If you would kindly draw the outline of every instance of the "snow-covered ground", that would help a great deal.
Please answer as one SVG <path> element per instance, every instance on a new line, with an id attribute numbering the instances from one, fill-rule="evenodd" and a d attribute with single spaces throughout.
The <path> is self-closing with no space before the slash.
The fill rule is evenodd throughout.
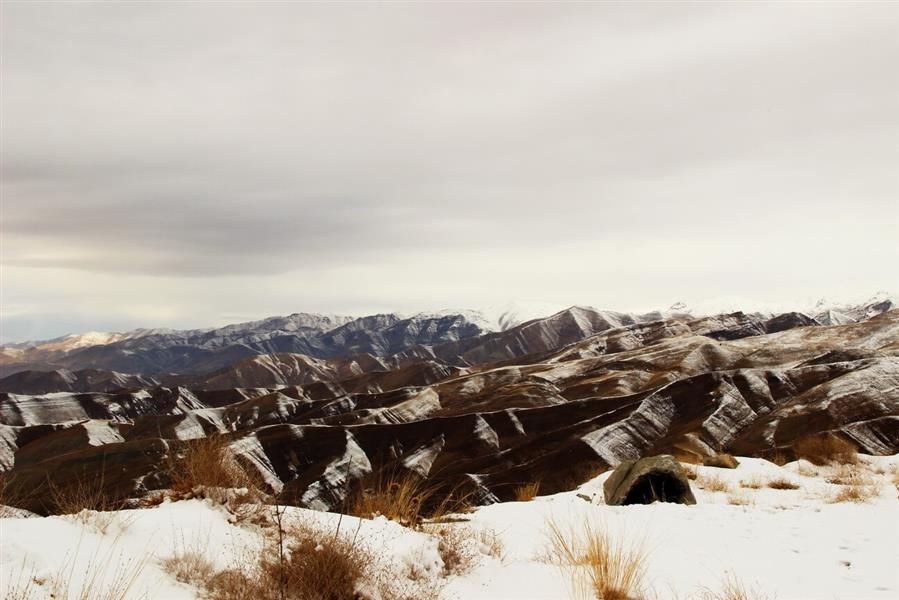
<path id="1" fill-rule="evenodd" d="M 439 582 L 443 597 L 463 599 L 559 599 L 571 597 L 569 580 L 559 568 L 545 562 L 547 520 L 576 524 L 589 519 L 631 547 L 640 546 L 648 552 L 646 591 L 650 598 L 688 598 L 702 586 L 715 589 L 728 573 L 749 587 L 778 599 L 893 599 L 899 597 L 899 507 L 896 484 L 899 456 L 862 458 L 866 483 L 877 482 L 878 495 L 864 503 L 832 502 L 842 486 L 825 480 L 847 475 L 835 467 L 816 467 L 802 460 L 780 467 L 759 459 L 742 458 L 736 470 L 696 466 L 697 478 L 692 484 L 698 505 L 657 504 L 642 506 L 613 507 L 602 504 L 603 475 L 570 492 L 483 507 L 461 517 L 467 521 L 443 527 L 497 535 L 505 549 L 501 558 L 476 542 L 469 572 L 445 576 L 437 536 L 405 528 L 382 518 L 367 520 L 288 507 L 286 518 L 332 532 L 337 528 L 377 551 L 378 569 L 398 579 Z M 0 594 L 8 598 L 30 578 L 43 584 L 33 586 L 34 598 L 49 597 L 50 582 L 63 580 L 76 592 L 89 579 L 98 590 L 132 579 L 127 598 L 191 599 L 199 597 L 198 590 L 175 580 L 162 561 L 187 551 L 204 553 L 217 569 L 229 568 L 256 555 L 265 542 L 261 529 L 207 500 L 170 502 L 148 509 L 58 517 L 0 519 Z M 798 485 L 798 489 L 770 489 L 766 482 L 783 478 Z M 729 491 L 709 491 L 709 487 L 727 487 Z"/>

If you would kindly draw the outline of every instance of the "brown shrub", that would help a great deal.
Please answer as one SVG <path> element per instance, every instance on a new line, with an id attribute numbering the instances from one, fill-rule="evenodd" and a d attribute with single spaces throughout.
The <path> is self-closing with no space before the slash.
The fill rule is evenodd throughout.
<path id="1" fill-rule="evenodd" d="M 233 489 L 237 488 L 258 489 L 257 483 L 237 461 L 230 447 L 227 437 L 220 435 L 211 435 L 206 437 L 185 441 L 181 452 L 173 460 L 169 468 L 169 474 L 171 479 L 170 490 L 178 497 L 188 497 L 199 488 Z"/>
<path id="2" fill-rule="evenodd" d="M 173 576 L 177 581 L 200 588 L 204 587 L 212 578 L 216 574 L 213 566 L 200 549 L 187 549 L 162 560 L 161 565 L 165 571 Z"/>
<path id="3" fill-rule="evenodd" d="M 336 534 L 324 533 L 300 526 L 291 528 L 284 538 L 284 545 L 263 551 L 256 560 L 247 560 L 238 567 L 216 572 L 203 556 L 190 552 L 175 556 L 164 562 L 165 568 L 178 580 L 203 589 L 210 600 L 331 600 L 355 598 L 366 569 L 371 561 L 371 555 L 353 542 Z"/>
<path id="4" fill-rule="evenodd" d="M 425 479 L 414 473 L 395 474 L 384 477 L 379 476 L 371 486 L 360 489 L 348 502 L 347 514 L 365 518 L 371 518 L 380 515 L 409 527 L 418 528 L 425 519 L 440 520 L 450 513 L 468 512 L 470 508 L 470 494 L 460 492 L 457 488 L 444 493 L 438 486 L 429 485 Z"/>
<path id="5" fill-rule="evenodd" d="M 778 477 L 767 482 L 767 487 L 772 489 L 783 490 L 795 490 L 800 488 L 800 485 L 782 477 Z"/>
<path id="6" fill-rule="evenodd" d="M 550 518 L 547 523 L 547 533 L 549 540 L 547 551 L 549 560 L 566 570 L 570 576 L 575 594 L 580 597 L 593 597 L 604 600 L 632 600 L 642 595 L 647 566 L 647 555 L 641 548 L 629 549 L 620 541 L 614 539 L 593 521 L 585 520 L 581 528 L 571 527 L 564 528 Z"/>
<path id="7" fill-rule="evenodd" d="M 404 475 L 391 475 L 375 482 L 374 486 L 360 490 L 350 504 L 348 513 L 355 516 L 366 518 L 382 516 L 407 526 L 417 526 L 423 521 L 426 504 L 436 492 L 435 488 L 428 485 L 423 478 L 411 473 Z"/>
<path id="8" fill-rule="evenodd" d="M 821 466 L 831 463 L 846 464 L 857 464 L 858 458 L 856 447 L 849 442 L 832 434 L 809 436 L 796 440 L 793 444 L 793 448 L 797 456 L 803 458 L 816 465 Z"/>
<path id="9" fill-rule="evenodd" d="M 278 533 L 273 535 L 269 529 L 268 545 L 256 554 L 249 554 L 230 568 L 216 572 L 204 557 L 191 551 L 180 553 L 162 563 L 177 580 L 199 587 L 206 600 L 354 600 L 369 595 L 360 593 L 366 590 L 382 600 L 437 600 L 441 591 L 436 580 L 411 581 L 380 570 L 376 554 L 357 540 L 357 536 L 341 535 L 339 523 L 335 531 L 323 531 L 303 524 L 283 526 L 283 509 L 275 507 L 274 520 Z"/>
<path id="10" fill-rule="evenodd" d="M 730 487 L 727 482 L 718 476 L 714 475 L 703 475 L 697 478 L 697 485 L 701 488 L 711 492 L 726 492 L 730 490 Z"/>
<path id="11" fill-rule="evenodd" d="M 538 495 L 540 487 L 540 482 L 535 482 L 523 485 L 516 488 L 515 495 L 516 500 L 522 502 L 532 501 Z"/>

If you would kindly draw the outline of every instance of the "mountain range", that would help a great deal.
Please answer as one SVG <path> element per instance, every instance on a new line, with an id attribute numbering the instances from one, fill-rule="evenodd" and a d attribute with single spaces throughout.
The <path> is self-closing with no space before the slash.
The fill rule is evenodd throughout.
<path id="1" fill-rule="evenodd" d="M 801 312 L 770 314 L 736 312 L 704 316 L 689 314 L 685 309 L 636 315 L 576 307 L 487 333 L 466 315 L 375 316 L 356 319 L 303 315 L 204 332 L 160 332 L 62 352 L 59 357 L 69 360 L 87 350 L 161 354 L 174 339 L 196 348 L 231 348 L 255 338 L 261 349 L 282 336 L 298 340 L 330 357 L 291 352 L 252 352 L 212 372 L 125 374 L 93 369 L 15 372 L 0 383 L 0 469 L 35 491 L 34 511 L 46 489 L 78 485 L 78 477 L 101 477 L 121 497 L 134 498 L 168 485 L 165 465 L 185 441 L 214 434 L 226 436 L 239 461 L 270 489 L 300 506 L 336 508 L 363 478 L 383 469 L 415 471 L 436 485 L 465 488 L 480 502 L 508 499 L 522 482 L 539 481 L 546 492 L 565 489 L 628 458 L 665 452 L 704 458 L 723 451 L 748 456 L 792 455 L 792 444 L 806 436 L 834 435 L 873 455 L 899 452 L 899 311 L 891 300 L 879 298 L 870 303 L 808 315 Z"/>
<path id="2" fill-rule="evenodd" d="M 222 380 L 218 373 L 253 357 L 286 353 L 324 360 L 338 359 L 371 364 L 373 368 L 392 368 L 408 360 L 435 359 L 461 367 L 550 349 L 611 328 L 697 313 L 678 303 L 668 310 L 636 314 L 573 306 L 541 317 L 534 314 L 554 309 L 548 305 L 511 304 L 496 310 L 450 310 L 412 315 L 382 314 L 359 317 L 299 313 L 215 328 L 190 330 L 140 329 L 122 333 L 89 332 L 44 341 L 22 342 L 0 347 L 0 391 L 22 392 L 59 391 L 101 391 L 158 383 L 203 386 L 205 377 Z M 811 324 L 845 324 L 860 321 L 897 306 L 897 298 L 881 294 L 860 305 L 832 306 L 818 303 L 815 312 L 807 311 Z M 771 313 L 751 313 L 763 317 Z M 277 377 L 267 384 L 278 384 Z"/>

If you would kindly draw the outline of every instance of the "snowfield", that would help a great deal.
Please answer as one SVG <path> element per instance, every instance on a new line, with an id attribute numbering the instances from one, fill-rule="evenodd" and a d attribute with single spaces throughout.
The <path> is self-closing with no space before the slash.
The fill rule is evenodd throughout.
<path id="1" fill-rule="evenodd" d="M 629 546 L 648 551 L 645 595 L 649 598 L 689 598 L 702 587 L 717 589 L 728 574 L 764 597 L 784 599 L 896 599 L 899 595 L 899 506 L 896 486 L 899 457 L 861 457 L 867 485 L 878 494 L 865 503 L 832 501 L 843 486 L 826 480 L 840 477 L 840 467 L 817 467 L 803 460 L 780 467 L 761 459 L 741 458 L 737 470 L 694 466 L 697 476 L 691 483 L 698 504 L 694 506 L 663 504 L 615 507 L 603 505 L 602 487 L 608 472 L 571 491 L 524 502 L 510 502 L 481 507 L 442 527 L 494 534 L 502 541 L 502 554 L 473 542 L 473 560 L 469 572 L 446 576 L 437 534 L 415 531 L 381 517 L 371 520 L 288 507 L 284 519 L 345 536 L 374 550 L 377 571 L 397 580 L 443 588 L 440 598 L 477 599 L 560 599 L 572 597 L 569 579 L 561 569 L 545 562 L 547 521 L 577 524 L 589 519 Z M 165 559 L 190 552 L 202 553 L 218 569 L 227 569 L 257 556 L 265 544 L 262 528 L 205 499 L 164 503 L 154 508 L 50 517 L 9 517 L 0 519 L 0 595 L 11 599 L 31 581 L 32 598 L 49 598 L 53 581 L 63 581 L 74 598 L 88 582 L 94 590 L 127 585 L 127 598 L 191 599 L 202 597 L 198 589 L 176 581 L 164 564 Z M 798 489 L 771 489 L 766 483 L 784 479 Z M 377 592 L 360 590 L 375 599 Z"/>

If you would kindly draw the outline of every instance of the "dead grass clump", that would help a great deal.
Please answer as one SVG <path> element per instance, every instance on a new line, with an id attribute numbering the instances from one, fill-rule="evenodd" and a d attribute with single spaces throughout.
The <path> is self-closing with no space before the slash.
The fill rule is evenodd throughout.
<path id="1" fill-rule="evenodd" d="M 864 475 L 860 473 L 855 473 L 844 479 L 840 479 L 841 483 L 841 488 L 834 496 L 830 498 L 829 502 L 834 503 L 849 502 L 864 503 L 874 499 L 880 496 L 882 491 L 881 483 L 873 478 Z"/>
<path id="2" fill-rule="evenodd" d="M 230 489 L 239 488 L 254 489 L 258 487 L 253 479 L 237 461 L 226 437 L 221 435 L 211 435 L 206 437 L 184 441 L 183 452 L 173 460 L 168 471 L 171 479 L 170 491 L 177 497 L 190 497 L 198 488 L 217 489 Z"/>
<path id="3" fill-rule="evenodd" d="M 547 533 L 549 540 L 547 551 L 550 561 L 567 571 L 571 578 L 575 594 L 581 597 L 608 600 L 631 600 L 642 595 L 647 568 L 647 554 L 642 548 L 629 548 L 621 541 L 613 538 L 595 522 L 586 519 L 580 528 L 574 526 L 563 527 L 550 518 L 547 523 Z"/>
<path id="4" fill-rule="evenodd" d="M 215 571 L 212 565 L 201 552 L 192 550 L 176 554 L 162 561 L 162 567 L 178 581 L 198 588 L 202 587 L 214 577 Z"/>
<path id="5" fill-rule="evenodd" d="M 101 472 L 100 476 L 95 478 L 85 475 L 78 477 L 71 483 L 67 485 L 61 485 L 48 478 L 47 483 L 49 494 L 44 506 L 49 514 L 78 514 L 85 510 L 98 511 L 112 511 L 121 508 L 121 502 L 115 502 L 110 496 L 106 487 L 104 474 Z"/>
<path id="6" fill-rule="evenodd" d="M 448 514 L 468 512 L 471 508 L 469 493 L 461 493 L 457 488 L 444 493 L 438 486 L 429 485 L 425 479 L 414 473 L 408 473 L 379 477 L 372 486 L 361 489 L 350 499 L 346 512 L 351 515 L 366 518 L 382 516 L 408 527 L 419 528 L 426 519 L 437 521 L 444 519 Z"/>
<path id="7" fill-rule="evenodd" d="M 793 444 L 793 448 L 797 456 L 803 458 L 816 465 L 823 466 L 830 463 L 847 464 L 858 464 L 857 448 L 849 442 L 832 434 L 821 435 L 809 436 L 796 440 Z"/>
<path id="8" fill-rule="evenodd" d="M 444 525 L 433 530 L 433 534 L 438 537 L 438 551 L 443 562 L 443 569 L 444 575 L 459 575 L 469 572 L 474 566 L 476 559 L 476 553 L 479 549 L 477 543 L 466 529 L 458 525 Z"/>
<path id="9" fill-rule="evenodd" d="M 762 478 L 758 475 L 754 475 L 746 480 L 740 480 L 740 486 L 744 488 L 753 489 L 760 489 L 764 486 L 764 482 Z"/>
<path id="10" fill-rule="evenodd" d="M 783 490 L 795 490 L 800 488 L 800 485 L 788 479 L 782 477 L 778 477 L 767 482 L 767 487 L 772 489 Z"/>
<path id="11" fill-rule="evenodd" d="M 703 475 L 697 478 L 697 485 L 704 490 L 712 492 L 728 492 L 730 488 L 729 484 L 723 479 L 716 475 Z"/>
<path id="12" fill-rule="evenodd" d="M 728 573 L 725 577 L 719 590 L 714 590 L 704 587 L 700 589 L 699 593 L 695 596 L 696 600 L 768 600 L 769 596 L 762 593 L 755 588 L 748 588 L 732 574 Z"/>
<path id="13" fill-rule="evenodd" d="M 522 502 L 532 501 L 538 495 L 540 487 L 540 482 L 533 482 L 528 484 L 522 485 L 516 488 L 515 495 L 516 500 Z"/>
<path id="14" fill-rule="evenodd" d="M 730 493 L 727 497 L 727 503 L 731 505 L 736 505 L 740 506 L 749 505 L 753 504 L 752 500 L 744 493 Z"/>
<path id="15" fill-rule="evenodd" d="M 487 555 L 501 561 L 505 560 L 505 546 L 500 536 L 492 529 L 473 528 L 462 523 L 430 525 L 424 530 L 438 537 L 438 551 L 444 563 L 444 575 L 458 575 L 467 573 L 474 567 L 478 560 L 479 555 Z"/>
<path id="16" fill-rule="evenodd" d="M 181 555 L 168 564 L 174 577 L 203 589 L 208 600 L 324 600 L 349 599 L 356 598 L 372 558 L 370 553 L 350 539 L 335 533 L 320 532 L 310 528 L 298 526 L 285 533 L 284 545 L 268 549 L 255 561 L 248 561 L 239 567 L 216 572 L 200 556 L 199 573 L 184 573 L 185 568 L 177 565 L 177 561 L 191 555 Z"/>
<path id="17" fill-rule="evenodd" d="M 362 489 L 350 504 L 349 514 L 360 517 L 367 518 L 382 516 L 405 525 L 414 527 L 420 525 L 424 517 L 425 507 L 436 491 L 433 487 L 429 487 L 423 479 L 413 474 L 393 475 L 378 481 L 373 487 Z"/>

